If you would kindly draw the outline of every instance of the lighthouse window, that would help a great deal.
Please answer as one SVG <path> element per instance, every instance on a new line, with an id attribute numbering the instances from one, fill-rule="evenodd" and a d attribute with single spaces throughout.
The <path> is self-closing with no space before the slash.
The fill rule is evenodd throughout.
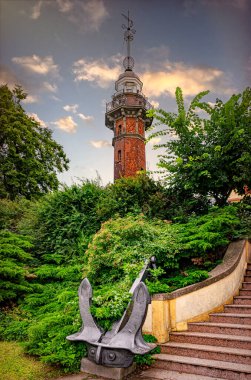
<path id="1" fill-rule="evenodd" d="M 121 161 L 121 150 L 118 150 L 118 161 Z"/>

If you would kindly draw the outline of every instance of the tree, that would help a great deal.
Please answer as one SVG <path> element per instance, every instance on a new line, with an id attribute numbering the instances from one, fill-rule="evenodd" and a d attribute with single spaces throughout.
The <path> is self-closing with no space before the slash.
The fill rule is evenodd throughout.
<path id="1" fill-rule="evenodd" d="M 201 100 L 209 91 L 199 93 L 192 101 L 187 112 L 185 108 L 181 88 L 176 88 L 176 98 L 178 109 L 178 114 L 167 112 L 162 109 L 150 111 L 149 115 L 156 117 L 157 124 L 163 127 L 156 132 L 151 134 L 150 139 L 157 136 L 166 136 L 167 140 L 163 144 L 155 145 L 155 149 L 164 148 L 164 154 L 160 155 L 159 167 L 163 169 L 169 186 L 176 194 L 185 194 L 189 192 L 195 197 L 202 197 L 213 198 L 218 205 L 225 205 L 232 189 L 237 190 L 240 194 L 244 193 L 244 185 L 251 187 L 251 101 L 251 88 L 246 88 L 242 94 L 234 95 L 225 103 L 218 99 L 214 107 Z M 198 116 L 198 109 L 205 110 L 209 117 L 202 118 Z"/>
<path id="2" fill-rule="evenodd" d="M 20 86 L 16 86 L 12 91 L 6 85 L 0 86 L 0 164 L 1 168 L 0 177 L 0 198 L 6 197 L 12 200 L 19 196 L 27 197 L 27 199 L 36 198 L 49 191 L 57 189 L 59 184 L 57 177 L 57 173 L 67 169 L 69 161 L 64 152 L 62 146 L 52 139 L 52 132 L 50 129 L 43 127 L 33 118 L 28 116 L 20 103 L 27 96 Z"/>

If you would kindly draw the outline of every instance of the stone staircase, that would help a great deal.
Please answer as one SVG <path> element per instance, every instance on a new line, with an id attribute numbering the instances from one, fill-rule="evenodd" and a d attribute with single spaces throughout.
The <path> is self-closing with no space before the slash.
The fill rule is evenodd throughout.
<path id="1" fill-rule="evenodd" d="M 171 333 L 169 342 L 161 345 L 161 354 L 155 355 L 156 360 L 153 366 L 148 370 L 143 372 L 137 379 L 156 380 L 154 379 L 171 380 L 207 380 L 212 379 L 247 380 L 251 380 L 251 264 L 248 264 L 243 284 L 238 296 L 234 297 L 234 301 L 233 305 L 225 305 L 224 312 L 211 314 L 209 322 L 193 323 L 188 323 L 188 331 Z"/>

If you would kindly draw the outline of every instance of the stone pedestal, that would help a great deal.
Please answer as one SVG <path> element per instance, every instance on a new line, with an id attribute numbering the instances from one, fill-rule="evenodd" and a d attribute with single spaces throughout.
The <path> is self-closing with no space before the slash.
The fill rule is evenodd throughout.
<path id="1" fill-rule="evenodd" d="M 107 367 L 100 365 L 98 365 L 95 363 L 84 357 L 81 361 L 81 371 L 84 372 L 103 377 L 108 379 L 121 380 L 123 379 L 131 373 L 136 369 L 136 365 L 134 362 L 131 366 L 127 368 L 119 368 Z"/>

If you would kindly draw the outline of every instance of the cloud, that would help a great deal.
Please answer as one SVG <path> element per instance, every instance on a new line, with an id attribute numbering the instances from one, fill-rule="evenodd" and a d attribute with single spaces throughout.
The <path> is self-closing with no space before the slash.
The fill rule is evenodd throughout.
<path id="1" fill-rule="evenodd" d="M 37 122 L 43 127 L 46 128 L 47 126 L 45 122 L 39 118 L 37 114 L 35 113 L 28 113 L 28 116 L 32 118 Z"/>
<path id="2" fill-rule="evenodd" d="M 44 90 L 48 91 L 49 92 L 56 93 L 58 89 L 56 84 L 52 84 L 48 82 L 44 82 L 43 85 Z"/>
<path id="3" fill-rule="evenodd" d="M 91 140 L 90 143 L 94 148 L 99 149 L 105 147 L 110 147 L 112 146 L 111 143 L 106 140 Z"/>
<path id="4" fill-rule="evenodd" d="M 58 6 L 59 11 L 63 13 L 67 13 L 71 11 L 73 7 L 74 3 L 68 0 L 56 0 L 56 2 Z"/>
<path id="5" fill-rule="evenodd" d="M 107 87 L 116 80 L 121 72 L 121 66 L 117 64 L 118 57 L 111 57 L 107 64 L 103 59 L 97 60 L 93 60 L 81 59 L 73 63 L 73 72 L 75 76 L 75 81 L 87 81 L 97 85 L 103 88 Z"/>
<path id="6" fill-rule="evenodd" d="M 100 27 L 103 22 L 108 16 L 108 12 L 105 7 L 104 4 L 103 0 L 89 0 L 91 1 L 86 1 L 82 3 L 82 7 L 85 13 L 86 18 L 87 18 L 90 30 L 97 31 L 99 31 Z"/>
<path id="7" fill-rule="evenodd" d="M 61 118 L 54 122 L 52 122 L 52 124 L 56 125 L 58 128 L 68 133 L 75 133 L 76 131 L 77 124 L 74 121 L 71 116 L 69 116 Z"/>
<path id="8" fill-rule="evenodd" d="M 56 101 L 61 101 L 61 99 L 54 95 L 52 95 L 51 98 L 52 99 Z"/>
<path id="9" fill-rule="evenodd" d="M 173 62 L 170 60 L 166 59 L 158 61 L 158 65 L 151 66 L 144 63 L 140 67 L 138 75 L 144 84 L 144 91 L 148 97 L 153 97 L 157 98 L 163 95 L 169 95 L 173 97 L 177 86 L 182 88 L 184 96 L 195 96 L 199 91 L 209 90 L 229 95 L 236 91 L 230 84 L 227 74 L 223 71 L 215 67 L 195 65 L 194 66 L 186 64 L 183 62 Z M 83 58 L 73 63 L 73 72 L 75 77 L 74 81 L 87 81 L 104 89 L 114 83 L 118 78 L 122 71 L 121 63 L 122 59 L 120 55 L 108 58 L 107 60 L 102 59 L 94 60 Z M 159 105 L 156 99 L 151 102 L 158 108 Z M 163 46 L 160 50 L 164 53 L 165 50 Z"/>
<path id="10" fill-rule="evenodd" d="M 37 103 L 39 100 L 37 96 L 36 95 L 32 95 L 30 94 L 23 100 L 22 101 L 23 103 L 28 104 Z"/>
<path id="11" fill-rule="evenodd" d="M 45 75 L 49 74 L 57 76 L 58 74 L 58 65 L 55 64 L 52 56 L 40 57 L 36 55 L 31 55 L 33 56 L 13 57 L 12 60 L 13 62 L 20 65 L 26 69 L 27 70 L 36 73 L 36 74 Z"/>
<path id="12" fill-rule="evenodd" d="M 155 100 L 149 100 L 149 103 L 155 108 L 159 108 L 159 102 Z"/>
<path id="13" fill-rule="evenodd" d="M 209 102 L 207 102 L 211 107 L 215 107 L 216 103 L 214 102 L 207 101 Z"/>
<path id="14" fill-rule="evenodd" d="M 195 96 L 198 92 L 206 90 L 217 91 L 221 93 L 230 94 L 235 90 L 229 85 L 227 77 L 223 71 L 215 67 L 199 66 L 189 66 L 182 62 L 174 62 L 166 61 L 162 70 L 157 71 L 147 71 L 141 74 L 141 79 L 144 84 L 144 91 L 147 96 L 151 96 L 158 97 L 167 94 L 174 96 L 177 85 L 182 88 L 184 96 Z"/>
<path id="15" fill-rule="evenodd" d="M 103 0 L 52 0 L 54 1 L 46 0 L 39 0 L 32 8 L 30 17 L 34 20 L 36 20 L 41 16 L 42 12 L 42 8 L 48 7 L 53 7 L 57 10 L 63 15 L 67 18 L 67 20 L 77 25 L 82 32 L 98 32 L 102 24 L 107 17 L 109 17 L 109 14 L 106 8 Z"/>
<path id="16" fill-rule="evenodd" d="M 40 17 L 41 13 L 41 9 L 43 2 L 42 0 L 38 1 L 32 8 L 32 12 L 30 17 L 34 20 L 36 20 Z"/>
<path id="17" fill-rule="evenodd" d="M 154 146 L 152 145 L 159 144 L 161 140 L 161 137 L 155 137 L 151 139 L 148 143 L 148 144 Z"/>
<path id="18" fill-rule="evenodd" d="M 82 113 L 78 113 L 78 115 L 82 120 L 86 122 L 90 122 L 94 120 L 94 117 L 92 116 L 85 115 Z"/>
<path id="19" fill-rule="evenodd" d="M 65 105 L 63 108 L 64 110 L 68 112 L 77 113 L 77 110 L 79 106 L 78 104 L 73 104 L 75 105 Z"/>
<path id="20" fill-rule="evenodd" d="M 7 67 L 3 65 L 0 65 L 0 84 L 3 85 L 7 84 L 10 89 L 12 89 L 14 88 L 16 84 L 21 84 L 21 82 L 13 72 Z"/>

